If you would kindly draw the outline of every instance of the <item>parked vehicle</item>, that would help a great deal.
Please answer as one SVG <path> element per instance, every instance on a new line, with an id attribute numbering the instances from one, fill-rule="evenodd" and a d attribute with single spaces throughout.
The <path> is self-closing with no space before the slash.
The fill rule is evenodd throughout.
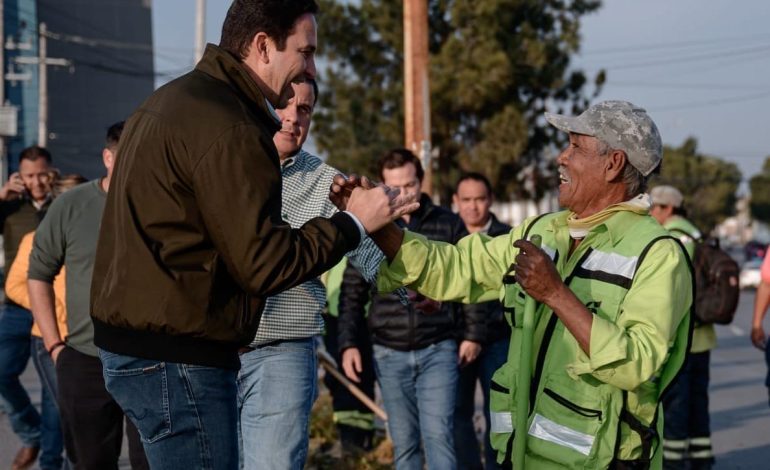
<path id="1" fill-rule="evenodd" d="M 768 245 L 762 242 L 755 240 L 750 240 L 744 247 L 744 260 L 751 260 L 755 258 L 763 259 L 765 255 Z"/>
<path id="2" fill-rule="evenodd" d="M 739 285 L 741 289 L 754 288 L 758 287 L 761 281 L 761 274 L 760 270 L 762 262 L 762 258 L 754 258 L 745 262 L 741 268 L 739 279 Z"/>

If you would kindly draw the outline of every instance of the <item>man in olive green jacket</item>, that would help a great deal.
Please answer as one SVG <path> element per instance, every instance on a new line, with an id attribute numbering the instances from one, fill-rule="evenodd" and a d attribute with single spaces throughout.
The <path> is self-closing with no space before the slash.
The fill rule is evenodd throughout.
<path id="1" fill-rule="evenodd" d="M 107 389 L 138 427 L 151 468 L 234 468 L 238 466 L 236 376 L 239 365 L 238 350 L 254 339 L 265 298 L 317 276 L 336 264 L 346 252 L 357 246 L 365 231 L 373 231 L 417 205 L 387 189 L 355 190 L 347 199 L 347 210 L 327 219 L 315 218 L 296 230 L 281 220 L 281 176 L 273 136 L 279 127 L 272 110 L 292 95 L 291 83 L 315 77 L 316 21 L 317 6 L 314 0 L 235 0 L 227 13 L 219 46 L 209 45 L 195 70 L 165 85 L 148 98 L 127 122 L 120 146 L 111 190 L 107 198 L 94 267 L 91 302 L 96 344 L 100 349 Z"/>

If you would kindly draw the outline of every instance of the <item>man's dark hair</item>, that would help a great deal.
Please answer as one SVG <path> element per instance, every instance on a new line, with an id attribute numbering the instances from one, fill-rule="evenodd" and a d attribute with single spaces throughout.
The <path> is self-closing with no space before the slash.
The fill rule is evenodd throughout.
<path id="1" fill-rule="evenodd" d="M 419 181 L 422 182 L 424 176 L 424 172 L 419 158 L 411 151 L 405 148 L 396 148 L 385 153 L 378 161 L 378 170 L 381 179 L 384 179 L 382 170 L 389 169 L 399 168 L 411 162 L 416 168 L 416 175 Z"/>
<path id="2" fill-rule="evenodd" d="M 223 24 L 220 43 L 220 47 L 242 60 L 247 57 L 252 40 L 258 32 L 263 32 L 275 42 L 278 50 L 284 50 L 287 37 L 292 33 L 295 23 L 299 17 L 307 13 L 318 14 L 318 6 L 315 0 L 234 0 L 227 14 Z"/>
<path id="3" fill-rule="evenodd" d="M 462 175 L 457 181 L 454 192 L 457 193 L 459 189 L 460 184 L 465 181 L 470 180 L 479 182 L 484 184 L 487 191 L 487 196 L 491 198 L 493 196 L 491 184 L 485 175 L 477 172 L 469 172 Z"/>
<path id="4" fill-rule="evenodd" d="M 41 158 L 47 161 L 48 165 L 52 163 L 52 157 L 50 152 L 46 149 L 42 147 L 38 146 L 32 146 L 26 148 L 21 151 L 19 158 L 19 162 L 24 160 L 35 161 Z"/>
<path id="5" fill-rule="evenodd" d="M 115 149 L 118 145 L 126 121 L 121 121 L 112 125 L 108 128 L 106 136 L 105 147 L 109 149 Z"/>

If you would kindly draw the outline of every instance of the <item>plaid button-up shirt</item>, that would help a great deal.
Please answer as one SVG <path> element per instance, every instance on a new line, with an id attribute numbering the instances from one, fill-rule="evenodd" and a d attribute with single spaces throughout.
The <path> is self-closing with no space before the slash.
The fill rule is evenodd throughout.
<path id="1" fill-rule="evenodd" d="M 324 333 L 324 323 L 321 315 L 326 303 L 326 289 L 319 279 L 315 278 L 293 288 L 268 298 L 262 316 L 256 337 L 252 343 L 252 347 L 276 341 L 306 338 Z M 329 199 L 329 190 L 333 177 L 341 172 L 326 164 L 319 158 L 301 149 L 296 155 L 285 160 L 282 164 L 283 185 L 282 192 L 282 218 L 294 228 L 298 228 L 311 219 L 317 217 L 330 217 L 339 210 Z M 370 283 L 376 278 L 379 265 L 384 255 L 367 236 L 358 247 L 347 254 L 351 262 Z"/>

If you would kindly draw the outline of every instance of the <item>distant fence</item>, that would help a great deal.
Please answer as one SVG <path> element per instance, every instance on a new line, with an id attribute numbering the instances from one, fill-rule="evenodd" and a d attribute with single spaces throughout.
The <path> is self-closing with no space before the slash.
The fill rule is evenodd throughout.
<path id="1" fill-rule="evenodd" d="M 494 202 L 491 209 L 500 220 L 513 226 L 521 224 L 526 218 L 544 213 L 557 211 L 561 209 L 559 207 L 557 194 L 547 194 L 544 198 L 538 201 L 529 201 Z"/>

